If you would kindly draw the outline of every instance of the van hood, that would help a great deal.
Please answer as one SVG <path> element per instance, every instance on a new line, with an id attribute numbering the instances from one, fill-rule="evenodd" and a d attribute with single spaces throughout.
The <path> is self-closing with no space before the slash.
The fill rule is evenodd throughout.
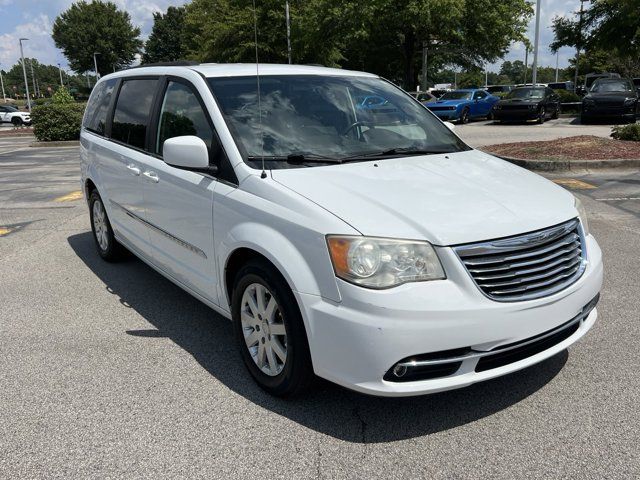
<path id="1" fill-rule="evenodd" d="M 456 153 L 409 157 L 326 166 L 271 170 L 273 179 L 324 208 L 350 225 L 364 235 L 410 239 L 424 239 L 436 245 L 453 245 L 510 236 L 548 227 L 576 217 L 573 194 L 540 176 L 504 161 L 475 150 Z"/>

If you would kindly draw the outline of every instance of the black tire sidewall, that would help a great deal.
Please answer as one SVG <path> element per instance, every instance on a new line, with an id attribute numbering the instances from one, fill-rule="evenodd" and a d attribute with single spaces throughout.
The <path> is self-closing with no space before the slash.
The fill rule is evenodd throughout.
<path id="1" fill-rule="evenodd" d="M 22 119 L 18 117 L 13 117 L 15 118 L 12 118 L 11 122 L 15 127 L 19 127 L 23 125 L 23 123 L 24 123 Z"/>
<path id="2" fill-rule="evenodd" d="M 240 269 L 235 279 L 231 304 L 235 336 L 243 362 L 260 387 L 273 395 L 282 396 L 294 395 L 304 390 L 313 375 L 306 332 L 300 311 L 294 296 L 284 278 L 271 266 L 266 262 L 256 260 L 248 263 Z M 287 337 L 287 357 L 283 370 L 277 375 L 272 377 L 262 372 L 254 362 L 245 344 L 240 315 L 242 297 L 246 288 L 253 283 L 259 283 L 266 287 L 276 300 L 281 311 Z"/>

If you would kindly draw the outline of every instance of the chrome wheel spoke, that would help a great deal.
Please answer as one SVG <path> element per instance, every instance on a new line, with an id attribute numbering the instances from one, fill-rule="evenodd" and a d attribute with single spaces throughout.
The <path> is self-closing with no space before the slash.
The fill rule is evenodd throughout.
<path id="1" fill-rule="evenodd" d="M 270 331 L 272 335 L 286 336 L 286 332 L 284 324 L 271 324 L 270 327 Z"/>
<path id="2" fill-rule="evenodd" d="M 261 339 L 261 335 L 258 331 L 254 330 L 249 332 L 245 332 L 245 340 L 247 347 L 251 347 L 256 345 L 260 340 Z"/>
<path id="3" fill-rule="evenodd" d="M 271 343 L 272 350 L 282 363 L 284 363 L 286 359 L 286 352 L 282 346 L 277 338 L 272 338 Z"/>
<path id="4" fill-rule="evenodd" d="M 271 342 L 268 342 L 265 346 L 266 354 L 269 370 L 272 375 L 276 375 L 278 372 L 278 365 L 274 353 Z"/>
<path id="5" fill-rule="evenodd" d="M 274 297 L 272 296 L 269 301 L 264 311 L 264 316 L 269 322 L 273 321 L 273 317 L 276 309 L 277 307 L 277 303 Z"/>

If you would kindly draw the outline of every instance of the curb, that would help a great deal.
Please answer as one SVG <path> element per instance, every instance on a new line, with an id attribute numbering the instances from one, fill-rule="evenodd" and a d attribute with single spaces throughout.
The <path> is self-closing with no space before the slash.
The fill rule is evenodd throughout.
<path id="1" fill-rule="evenodd" d="M 80 142 L 77 140 L 73 140 L 69 141 L 36 141 L 29 144 L 30 147 L 64 147 L 79 146 Z"/>
<path id="2" fill-rule="evenodd" d="M 594 160 L 566 160 L 562 161 L 544 160 L 521 159 L 502 156 L 486 152 L 491 155 L 495 156 L 518 166 L 531 170 L 552 172 L 551 171 L 579 170 L 598 169 L 623 169 L 640 168 L 640 159 L 616 159 Z"/>

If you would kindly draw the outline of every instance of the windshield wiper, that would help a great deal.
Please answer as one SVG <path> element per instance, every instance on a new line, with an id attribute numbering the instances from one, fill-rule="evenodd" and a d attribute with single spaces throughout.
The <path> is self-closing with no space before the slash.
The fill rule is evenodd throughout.
<path id="1" fill-rule="evenodd" d="M 334 164 L 342 163 L 342 160 L 337 158 L 313 154 L 292 153 L 286 156 L 264 156 L 265 161 L 285 161 L 288 163 L 297 165 L 307 163 L 327 163 Z M 261 161 L 262 157 L 260 156 L 249 156 L 248 159 L 254 161 Z"/>
<path id="2" fill-rule="evenodd" d="M 342 161 L 351 161 L 366 158 L 381 158 L 398 155 L 420 155 L 443 154 L 452 153 L 448 151 L 433 149 L 422 149 L 411 147 L 397 147 L 381 151 L 364 153 L 341 158 Z"/>

